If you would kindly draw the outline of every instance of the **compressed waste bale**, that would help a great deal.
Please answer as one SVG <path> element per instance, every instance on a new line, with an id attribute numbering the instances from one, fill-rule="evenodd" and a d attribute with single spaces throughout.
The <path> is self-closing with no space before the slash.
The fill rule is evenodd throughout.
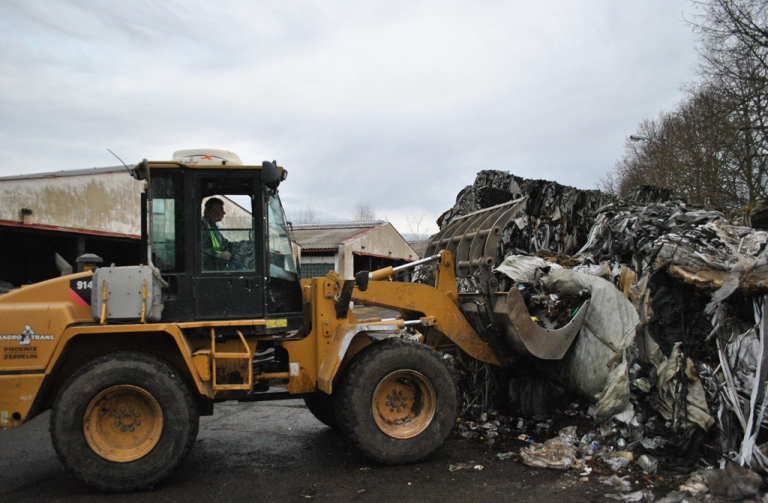
<path id="1" fill-rule="evenodd" d="M 601 207 L 613 201 L 614 197 L 596 190 L 586 191 L 544 180 L 528 180 L 502 171 L 486 170 L 478 173 L 474 183 L 461 191 L 457 197 L 456 204 L 438 219 L 438 224 L 441 228 L 460 216 L 522 197 L 526 197 L 523 215 L 509 225 L 501 239 L 502 255 L 506 256 L 517 250 L 533 253 L 539 250 L 547 250 L 558 253 L 573 254 L 585 243 L 593 220 L 592 214 Z"/>

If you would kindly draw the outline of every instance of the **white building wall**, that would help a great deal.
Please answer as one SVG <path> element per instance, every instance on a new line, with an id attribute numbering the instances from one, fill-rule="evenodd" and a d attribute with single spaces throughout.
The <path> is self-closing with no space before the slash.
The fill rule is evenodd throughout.
<path id="1" fill-rule="evenodd" d="M 134 179 L 124 169 L 119 171 L 67 176 L 47 176 L 39 178 L 23 177 L 0 180 L 0 220 L 22 222 L 21 208 L 25 208 L 32 211 L 22 219 L 25 224 L 35 224 L 46 225 L 130 235 L 140 235 L 140 196 L 144 183 Z"/>
<path id="2" fill-rule="evenodd" d="M 352 278 L 354 274 L 354 263 L 353 252 L 359 252 L 408 261 L 413 261 L 419 258 L 417 254 L 391 224 L 387 223 L 383 226 L 372 230 L 346 243 L 342 243 L 339 248 L 339 262 L 337 270 L 342 278 Z"/>
<path id="3" fill-rule="evenodd" d="M 21 208 L 31 210 L 31 214 L 23 216 L 23 223 L 62 227 L 136 236 L 140 235 L 140 204 L 144 183 L 131 177 L 125 169 L 109 172 L 101 172 L 72 175 L 48 175 L 39 177 L 23 177 L 0 180 L 0 220 L 22 222 Z M 226 215 L 221 227 L 251 227 L 250 213 L 235 202 L 223 196 L 218 196 L 224 200 Z"/>

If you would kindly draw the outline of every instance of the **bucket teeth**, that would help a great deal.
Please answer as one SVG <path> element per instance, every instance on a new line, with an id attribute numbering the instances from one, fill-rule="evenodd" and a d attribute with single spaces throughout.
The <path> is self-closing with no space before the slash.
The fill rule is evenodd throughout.
<path id="1" fill-rule="evenodd" d="M 520 214 L 523 208 L 525 199 L 521 198 L 459 217 L 434 236 L 428 245 L 425 256 L 430 256 L 438 253 L 442 250 L 447 249 L 453 253 L 456 265 L 456 273 L 458 278 L 465 278 L 471 275 L 478 277 L 486 271 L 489 278 L 490 272 L 497 264 L 499 257 L 498 248 L 501 235 L 511 220 Z"/>

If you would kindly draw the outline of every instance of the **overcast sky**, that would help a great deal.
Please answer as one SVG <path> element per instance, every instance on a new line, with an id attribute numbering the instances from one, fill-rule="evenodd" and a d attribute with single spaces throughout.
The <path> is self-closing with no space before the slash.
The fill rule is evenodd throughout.
<path id="1" fill-rule="evenodd" d="M 291 173 L 280 191 L 289 216 L 310 205 L 324 221 L 345 221 L 358 201 L 369 202 L 380 217 L 391 220 L 402 233 L 410 232 L 405 217 L 424 217 L 421 230 L 454 204 L 456 195 L 482 169 L 500 169 L 527 178 L 541 178 L 591 190 L 622 154 L 625 140 L 643 119 L 655 118 L 682 99 L 682 86 L 695 80 L 695 40 L 684 18 L 691 19 L 694 7 L 685 0 L 397 1 L 222 1 L 1 0 L 0 19 L 0 176 L 116 165 L 107 147 L 128 163 L 170 159 L 174 150 L 207 147 L 235 151 L 247 165 L 275 159 Z"/>

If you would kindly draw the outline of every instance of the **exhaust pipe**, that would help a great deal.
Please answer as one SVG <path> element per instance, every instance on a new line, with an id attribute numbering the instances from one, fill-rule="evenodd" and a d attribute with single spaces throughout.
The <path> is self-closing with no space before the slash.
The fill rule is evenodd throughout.
<path id="1" fill-rule="evenodd" d="M 64 276 L 69 275 L 73 273 L 73 268 L 62 256 L 55 252 L 55 264 L 57 268 L 61 274 L 59 275 Z"/>

